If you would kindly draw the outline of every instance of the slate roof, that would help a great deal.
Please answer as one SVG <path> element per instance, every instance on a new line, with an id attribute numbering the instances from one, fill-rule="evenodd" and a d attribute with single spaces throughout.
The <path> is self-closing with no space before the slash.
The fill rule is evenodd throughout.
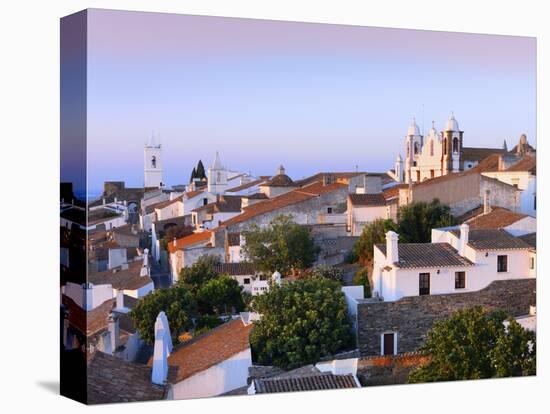
<path id="1" fill-rule="evenodd" d="M 201 243 L 206 243 L 210 239 L 211 235 L 211 231 L 206 230 L 201 232 L 197 232 L 179 239 L 176 239 L 176 246 L 174 246 L 173 242 L 168 243 L 168 248 L 171 254 L 180 249 Z"/>
<path id="2" fill-rule="evenodd" d="M 249 263 L 239 262 L 241 263 L 222 263 L 214 266 L 214 272 L 218 274 L 227 274 L 231 276 L 254 275 L 255 273 L 255 268 L 253 264 Z"/>
<path id="3" fill-rule="evenodd" d="M 327 185 L 320 183 L 313 183 L 315 184 L 293 190 L 281 195 L 265 201 L 253 204 L 245 208 L 242 213 L 222 223 L 215 231 L 219 231 L 222 227 L 226 227 L 246 221 L 257 216 L 309 200 L 330 192 L 337 191 L 343 189 L 347 189 L 347 185 L 339 183 L 334 183 Z"/>
<path id="4" fill-rule="evenodd" d="M 136 260 L 136 261 L 128 263 L 128 269 L 116 268 L 115 272 L 111 269 L 105 271 L 89 273 L 88 278 L 88 282 L 96 285 L 107 284 L 111 284 L 114 289 L 135 290 L 145 286 L 148 284 L 152 283 L 152 279 L 148 276 L 140 276 L 141 269 L 143 266 L 143 260 Z"/>
<path id="5" fill-rule="evenodd" d="M 168 387 L 154 384 L 151 381 L 151 368 L 146 365 L 130 362 L 104 353 L 97 350 L 89 361 L 87 369 L 87 389 L 88 393 L 87 400 L 88 404 L 103 404 L 107 403 L 141 401 L 159 400 L 164 399 L 167 395 Z M 176 376 L 175 369 L 171 367 L 168 374 L 169 382 Z"/>
<path id="6" fill-rule="evenodd" d="M 469 231 L 468 244 L 470 246 L 477 250 L 495 250 L 518 249 L 527 249 L 531 247 L 519 237 L 515 237 L 503 229 L 475 229 Z M 456 237 L 460 237 L 460 230 L 450 230 Z"/>
<path id="7" fill-rule="evenodd" d="M 462 147 L 462 159 L 466 161 L 480 161 L 489 156 L 496 153 L 501 154 L 506 152 L 500 148 L 486 148 L 466 147 Z"/>
<path id="8" fill-rule="evenodd" d="M 514 223 L 527 217 L 528 215 L 511 211 L 507 209 L 499 207 L 492 207 L 491 211 L 486 214 L 481 214 L 467 221 L 467 223 L 470 227 L 470 230 L 481 229 L 490 229 L 503 228 L 513 224 Z"/>
<path id="9" fill-rule="evenodd" d="M 311 391 L 318 390 L 337 389 L 358 388 L 357 382 L 352 374 L 342 375 L 335 375 L 331 373 L 321 373 L 307 376 L 287 377 L 278 377 L 254 379 L 254 386 L 257 394 L 268 393 L 293 392 L 296 391 Z"/>
<path id="10" fill-rule="evenodd" d="M 536 232 L 532 232 L 534 233 L 531 233 L 517 237 L 519 238 L 526 243 L 533 249 L 536 249 Z"/>
<path id="11" fill-rule="evenodd" d="M 375 206 L 386 206 L 386 200 L 382 192 L 377 194 L 349 194 L 349 198 L 353 206 L 366 206 L 370 207 Z"/>
<path id="12" fill-rule="evenodd" d="M 249 335 L 252 328 L 252 324 L 246 325 L 238 318 L 223 324 L 209 331 L 190 340 L 180 344 L 174 348 L 168 359 L 168 365 L 178 367 L 177 376 L 174 383 L 180 382 L 194 375 L 220 363 L 240 352 L 250 348 L 249 339 Z M 150 360 L 148 365 L 152 365 L 152 360 Z"/>
<path id="13" fill-rule="evenodd" d="M 395 264 L 400 268 L 446 267 L 473 266 L 472 262 L 466 258 L 459 255 L 457 251 L 448 243 L 398 243 L 398 249 L 399 261 Z M 376 247 L 386 256 L 386 244 L 376 244 Z"/>

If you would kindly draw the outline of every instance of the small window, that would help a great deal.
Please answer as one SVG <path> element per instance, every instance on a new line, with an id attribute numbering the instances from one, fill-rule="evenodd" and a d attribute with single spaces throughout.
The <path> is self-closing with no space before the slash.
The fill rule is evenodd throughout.
<path id="1" fill-rule="evenodd" d="M 208 203 L 208 199 L 207 198 L 203 198 L 203 205 L 207 205 Z"/>
<path id="2" fill-rule="evenodd" d="M 243 283 L 243 284 L 247 285 L 250 284 L 250 278 L 244 278 Z"/>
<path id="3" fill-rule="evenodd" d="M 508 270 L 508 266 L 507 255 L 498 255 L 497 258 L 497 272 L 507 272 Z"/>
<path id="4" fill-rule="evenodd" d="M 333 209 L 332 207 L 328 207 L 327 210 L 327 214 L 333 214 Z"/>
<path id="5" fill-rule="evenodd" d="M 530 269 L 534 269 L 535 267 L 535 259 L 536 258 L 532 257 L 530 259 Z"/>
<path id="6" fill-rule="evenodd" d="M 419 276 L 419 295 L 429 295 L 430 293 L 430 273 L 420 273 Z"/>
<path id="7" fill-rule="evenodd" d="M 466 275 L 464 271 L 457 271 L 459 272 L 455 272 L 455 289 L 464 289 L 466 286 Z"/>
<path id="8" fill-rule="evenodd" d="M 414 154 L 417 155 L 419 151 L 419 146 L 418 142 L 415 142 L 414 145 Z"/>
<path id="9" fill-rule="evenodd" d="M 396 334 L 394 333 L 386 333 L 382 334 L 382 355 L 394 355 L 397 353 L 396 346 Z"/>
<path id="10" fill-rule="evenodd" d="M 459 142 L 458 138 L 455 137 L 453 140 L 453 153 L 455 153 L 455 154 L 459 152 Z"/>

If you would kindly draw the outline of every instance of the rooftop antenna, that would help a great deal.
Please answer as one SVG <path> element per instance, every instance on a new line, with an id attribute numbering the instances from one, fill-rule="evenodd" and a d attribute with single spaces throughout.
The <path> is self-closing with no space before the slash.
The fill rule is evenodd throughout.
<path id="1" fill-rule="evenodd" d="M 422 104 L 422 136 L 424 136 L 424 131 L 425 133 L 424 128 L 424 104 Z"/>

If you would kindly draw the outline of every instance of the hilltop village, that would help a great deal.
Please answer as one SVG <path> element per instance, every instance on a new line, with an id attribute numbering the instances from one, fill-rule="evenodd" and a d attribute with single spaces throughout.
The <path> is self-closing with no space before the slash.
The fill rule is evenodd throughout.
<path id="1" fill-rule="evenodd" d="M 523 134 L 510 149 L 505 142 L 496 148 L 467 147 L 468 137 L 452 114 L 440 132 L 435 123 L 424 137 L 414 119 L 407 131 L 402 152 L 388 171 L 324 171 L 297 180 L 281 165 L 266 176 L 231 170 L 217 152 L 206 169 L 200 161 L 186 184 L 169 186 L 164 182 L 163 147 L 152 139 L 144 148 L 144 186 L 130 189 L 122 181 L 105 182 L 102 197 L 84 202 L 75 198 L 70 184 L 62 184 L 60 206 L 62 297 L 62 347 L 66 355 L 86 357 L 88 403 L 150 400 L 361 387 L 410 382 L 412 372 L 437 360 L 426 347 L 435 324 L 472 309 L 504 312 L 528 332 L 536 331 L 536 151 Z"/>

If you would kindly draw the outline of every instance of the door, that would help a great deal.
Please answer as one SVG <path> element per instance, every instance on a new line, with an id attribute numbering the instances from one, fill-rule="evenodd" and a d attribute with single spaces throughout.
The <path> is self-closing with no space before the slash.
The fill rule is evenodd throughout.
<path id="1" fill-rule="evenodd" d="M 419 276 L 419 295 L 429 295 L 430 293 L 430 273 L 420 273 Z"/>
<path id="2" fill-rule="evenodd" d="M 394 333 L 386 333 L 384 334 L 383 335 L 383 355 L 394 355 Z"/>

